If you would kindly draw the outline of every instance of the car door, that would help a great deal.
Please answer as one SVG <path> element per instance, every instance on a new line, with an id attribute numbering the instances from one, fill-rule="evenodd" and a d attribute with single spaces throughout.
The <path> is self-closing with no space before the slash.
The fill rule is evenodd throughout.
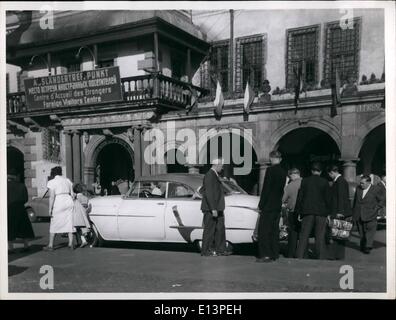
<path id="1" fill-rule="evenodd" d="M 202 239 L 202 234 L 203 230 L 202 225 L 202 220 L 203 216 L 201 210 L 200 211 L 201 200 L 193 198 L 194 190 L 185 184 L 173 182 L 169 182 L 168 185 L 167 204 L 166 208 L 165 221 L 166 229 L 165 229 L 167 241 L 176 242 L 192 242 L 198 239 Z"/>
<path id="2" fill-rule="evenodd" d="M 164 240 L 165 236 L 164 221 L 164 217 L 166 205 L 165 197 L 166 189 L 166 182 L 146 181 L 139 181 L 134 183 L 130 192 L 123 199 L 118 211 L 117 217 L 119 234 L 121 240 L 130 241 L 159 241 Z M 156 187 L 155 191 L 151 194 L 153 183 Z"/>

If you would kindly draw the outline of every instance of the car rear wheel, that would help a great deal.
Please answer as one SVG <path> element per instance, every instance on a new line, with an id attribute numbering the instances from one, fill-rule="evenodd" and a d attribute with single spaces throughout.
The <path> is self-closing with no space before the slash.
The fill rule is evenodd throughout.
<path id="1" fill-rule="evenodd" d="M 33 209 L 31 208 L 27 208 L 26 211 L 28 215 L 30 222 L 32 222 L 33 223 L 38 221 L 38 219 Z"/>
<path id="2" fill-rule="evenodd" d="M 90 246 L 91 247 L 100 247 L 104 245 L 105 241 L 101 236 L 98 230 L 94 224 L 92 224 L 90 230 L 86 236 L 86 239 Z"/>

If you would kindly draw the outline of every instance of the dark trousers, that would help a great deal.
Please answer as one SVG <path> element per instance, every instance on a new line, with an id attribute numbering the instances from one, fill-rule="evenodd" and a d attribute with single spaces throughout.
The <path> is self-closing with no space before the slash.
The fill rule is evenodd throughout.
<path id="1" fill-rule="evenodd" d="M 259 220 L 258 237 L 258 258 L 268 257 L 272 259 L 279 259 L 279 228 L 280 212 L 262 212 Z"/>
<path id="2" fill-rule="evenodd" d="M 289 212 L 287 220 L 288 224 L 288 240 L 287 257 L 290 258 L 294 258 L 296 254 L 297 244 L 299 236 L 300 224 L 297 213 L 293 212 Z"/>
<path id="3" fill-rule="evenodd" d="M 367 248 L 371 249 L 373 247 L 374 237 L 376 233 L 377 227 L 377 222 L 375 219 L 370 221 L 362 221 L 360 218 L 357 222 L 357 226 L 359 234 L 361 239 L 360 241 L 360 245 L 361 249 Z"/>
<path id="4" fill-rule="evenodd" d="M 218 211 L 218 217 L 215 219 L 210 211 L 203 211 L 204 215 L 203 222 L 204 225 L 201 254 L 209 254 L 214 245 L 214 250 L 218 253 L 224 253 L 226 249 L 226 241 L 225 230 L 224 215 L 223 211 Z"/>
<path id="5" fill-rule="evenodd" d="M 315 239 L 315 249 L 317 258 L 322 259 L 326 259 L 326 245 L 325 241 L 326 229 L 326 217 L 322 216 L 312 215 L 305 215 L 302 219 L 302 223 L 301 228 L 300 237 L 297 249 L 296 257 L 302 259 L 306 251 L 309 243 L 309 239 L 312 229 L 314 229 Z"/>
<path id="6" fill-rule="evenodd" d="M 343 240 L 332 239 L 330 244 L 329 244 L 327 249 L 328 253 L 328 258 L 331 259 L 340 260 L 344 260 L 345 256 L 345 246 L 346 242 L 347 241 Z"/>

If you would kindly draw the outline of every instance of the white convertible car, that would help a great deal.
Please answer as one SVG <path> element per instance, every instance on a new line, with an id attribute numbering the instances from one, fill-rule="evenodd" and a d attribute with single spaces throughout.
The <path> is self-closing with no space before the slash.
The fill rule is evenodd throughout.
<path id="1" fill-rule="evenodd" d="M 93 198 L 89 201 L 92 207 L 89 217 L 93 225 L 92 245 L 101 245 L 105 240 L 114 241 L 159 242 L 197 243 L 200 247 L 203 230 L 202 226 L 203 214 L 200 209 L 201 203 L 201 196 L 199 192 L 203 179 L 203 175 L 195 174 L 167 174 L 140 178 L 135 181 L 131 188 L 125 196 L 109 196 Z M 252 242 L 251 238 L 256 222 L 258 213 L 257 208 L 260 197 L 249 195 L 235 183 L 222 178 L 225 194 L 225 214 L 226 238 L 229 244 L 247 243 Z"/>

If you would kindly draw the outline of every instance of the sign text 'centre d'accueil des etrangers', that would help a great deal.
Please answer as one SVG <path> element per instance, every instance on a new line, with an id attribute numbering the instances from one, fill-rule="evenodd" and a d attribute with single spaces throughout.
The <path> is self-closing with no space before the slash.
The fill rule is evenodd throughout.
<path id="1" fill-rule="evenodd" d="M 119 70 L 118 66 L 64 74 L 44 77 L 26 79 L 25 83 L 26 101 L 29 109 L 33 109 L 56 108 L 111 102 L 122 100 L 122 94 Z"/>

